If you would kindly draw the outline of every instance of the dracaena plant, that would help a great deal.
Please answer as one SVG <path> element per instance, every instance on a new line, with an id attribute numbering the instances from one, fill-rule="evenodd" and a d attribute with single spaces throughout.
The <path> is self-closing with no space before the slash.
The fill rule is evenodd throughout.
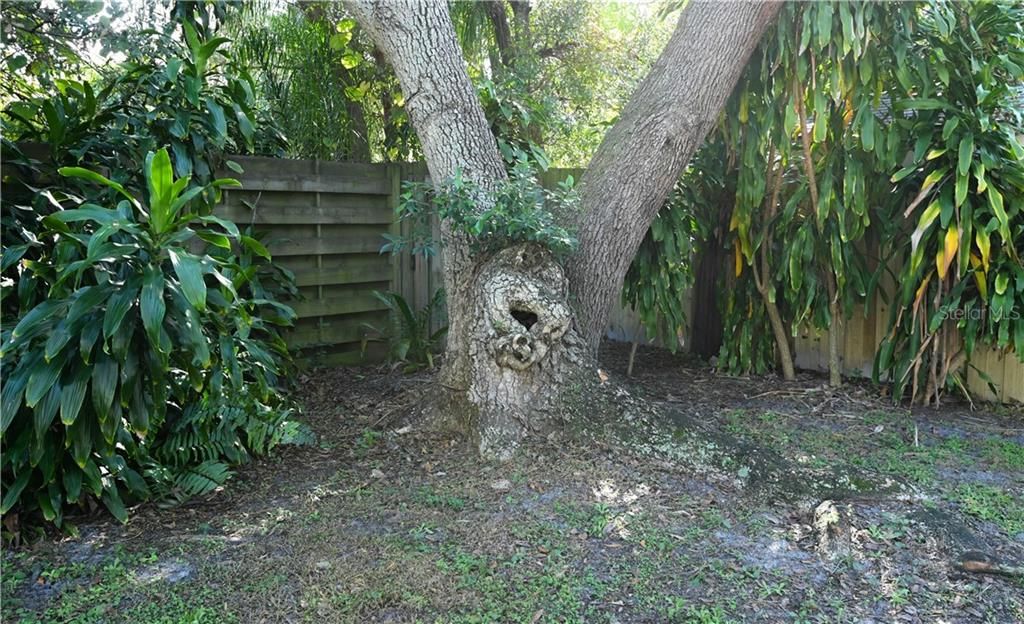
<path id="1" fill-rule="evenodd" d="M 222 163 L 237 171 L 240 167 L 223 156 L 259 148 L 271 153 L 281 146 L 279 132 L 255 109 L 252 79 L 235 65 L 224 37 L 202 38 L 192 23 L 181 23 L 182 40 L 156 33 L 150 37 L 160 54 L 132 54 L 123 64 L 93 80 L 60 78 L 47 93 L 28 93 L 4 106 L 3 113 L 4 192 L 0 198 L 0 229 L 5 247 L 36 242 L 43 216 L 93 197 L 98 189 L 86 179 L 61 177 L 56 171 L 62 166 L 78 166 L 101 172 L 133 193 L 146 192 L 143 163 L 147 154 L 162 146 L 168 147 L 174 173 L 180 178 L 191 177 L 193 186 L 209 184 Z M 33 282 L 21 280 L 5 266 L 0 313 L 6 318 L 32 306 L 42 295 L 32 289 Z M 25 258 L 35 261 L 38 247 L 31 246 Z M 17 281 L 17 297 L 8 296 Z M 200 198 L 210 204 L 211 196 Z"/>
<path id="2" fill-rule="evenodd" d="M 891 180 L 909 191 L 894 208 L 891 220 L 906 223 L 898 275 L 898 305 L 892 306 L 888 331 L 877 354 L 875 370 L 895 383 L 896 395 L 936 403 L 946 387 L 964 389 L 963 369 L 978 343 L 1013 351 L 1024 360 L 1024 266 L 1020 255 L 1024 247 L 1024 151 L 1019 140 L 1023 127 L 1018 88 L 1024 79 L 1024 9 L 1012 3 L 958 3 L 930 2 L 920 11 L 917 36 L 894 44 L 900 62 L 893 91 L 896 116 L 893 130 L 900 138 L 907 158 L 890 163 Z"/>
<path id="3" fill-rule="evenodd" d="M 288 354 L 274 324 L 288 325 L 295 314 L 284 305 L 258 296 L 262 289 L 252 287 L 257 273 L 252 256 L 269 256 L 259 241 L 239 232 L 235 225 L 210 214 L 220 188 L 238 183 L 227 178 L 191 186 L 189 177 L 174 178 L 169 152 L 162 149 L 145 157 L 144 174 L 147 192 L 140 198 L 119 183 L 84 168 L 60 168 L 60 176 L 88 181 L 105 189 L 71 209 L 57 210 L 42 219 L 42 229 L 36 241 L 4 249 L 4 269 L 18 265 L 19 281 L 30 282 L 46 296 L 4 329 L 2 355 L 3 514 L 40 512 L 46 520 L 61 525 L 65 508 L 100 499 L 117 519 L 126 519 L 125 503 L 155 496 L 180 498 L 210 490 L 229 476 L 229 464 L 243 460 L 249 451 L 262 452 L 281 440 L 288 411 L 278 391 L 279 371 Z"/>

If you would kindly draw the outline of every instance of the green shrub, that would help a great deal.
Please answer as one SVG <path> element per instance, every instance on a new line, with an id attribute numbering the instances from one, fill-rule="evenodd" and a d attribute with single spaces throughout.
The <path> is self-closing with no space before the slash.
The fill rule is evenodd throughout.
<path id="1" fill-rule="evenodd" d="M 4 453 L 2 462 L 5 491 L 0 512 L 40 510 L 46 520 L 61 525 L 63 508 L 98 496 L 115 517 L 126 520 L 125 499 L 144 500 L 156 494 L 181 498 L 211 490 L 229 475 L 227 464 L 242 461 L 248 451 L 264 452 L 280 440 L 281 425 L 288 414 L 277 391 L 279 369 L 288 352 L 274 325 L 289 325 L 295 313 L 274 300 L 250 297 L 250 283 L 257 272 L 246 255 L 267 255 L 261 244 L 229 223 L 209 214 L 222 186 L 237 184 L 234 180 L 215 180 L 208 185 L 189 187 L 189 178 L 174 178 L 168 151 L 161 150 L 146 157 L 147 200 L 137 198 L 120 184 L 83 168 L 61 168 L 62 176 L 88 180 L 114 191 L 108 206 L 83 201 L 77 208 L 57 211 L 43 218 L 37 260 L 22 263 L 20 281 L 45 291 L 46 297 L 3 331 L 2 358 L 5 376 L 2 398 Z M 31 245 L 4 248 L 3 268 L 13 265 Z M 234 244 L 247 252 L 219 254 L 197 252 L 205 243 L 228 252 Z"/>
<path id="2" fill-rule="evenodd" d="M 24 259 L 35 261 L 42 247 L 36 244 L 44 216 L 86 199 L 94 200 L 98 190 L 86 180 L 58 176 L 59 167 L 78 166 L 100 172 L 130 190 L 141 191 L 147 188 L 142 166 L 147 154 L 167 146 L 175 175 L 200 186 L 210 183 L 222 164 L 238 171 L 238 165 L 224 159 L 224 153 L 244 153 L 262 145 L 263 152 L 282 142 L 272 124 L 263 123 L 253 108 L 252 79 L 234 69 L 223 38 L 200 40 L 192 24 L 181 24 L 184 42 L 154 33 L 153 37 L 162 61 L 149 57 L 130 57 L 108 75 L 92 82 L 72 79 L 56 79 L 56 89 L 43 95 L 28 95 L 4 107 L 2 229 L 4 248 L 28 244 Z M 2 314 L 5 320 L 15 317 L 45 297 L 45 293 L 34 290 L 33 283 L 20 280 L 16 264 L 4 265 Z M 203 192 L 205 201 L 212 201 L 213 188 Z M 10 296 L 16 284 L 17 296 Z"/>
<path id="3" fill-rule="evenodd" d="M 68 529 L 63 513 L 73 505 L 92 507 L 97 498 L 119 519 L 126 519 L 126 504 L 149 499 L 173 503 L 212 490 L 231 476 L 231 466 L 282 443 L 308 441 L 311 432 L 289 418 L 282 375 L 290 361 L 278 328 L 291 322 L 294 313 L 276 299 L 295 290 L 292 275 L 274 264 L 257 235 L 211 216 L 225 181 L 213 179 L 221 165 L 241 171 L 223 156 L 281 144 L 280 135 L 253 110 L 252 79 L 234 66 L 224 39 L 212 35 L 207 7 L 182 2 L 164 32 L 140 33 L 141 44 L 124 62 L 106 67 L 93 83 L 65 75 L 22 93 L 4 109 L 2 224 L 3 254 L 0 269 L 0 315 L 3 321 L 2 468 L 4 526 L 24 528 L 38 516 Z"/>
<path id="4" fill-rule="evenodd" d="M 432 320 L 436 314 L 444 309 L 444 289 L 438 289 L 425 307 L 414 311 L 407 301 L 400 294 L 391 292 L 385 293 L 375 291 L 374 295 L 386 306 L 389 312 L 389 326 L 382 328 L 366 323 L 364 327 L 388 344 L 388 358 L 391 363 L 403 365 L 404 372 L 410 372 L 423 368 L 433 368 L 433 356 L 441 350 L 448 327 L 444 326 L 435 331 L 431 331 Z M 367 337 L 364 341 L 364 352 L 367 343 L 371 338 Z"/>
<path id="5" fill-rule="evenodd" d="M 432 215 L 445 220 L 453 230 L 468 237 L 471 250 L 477 253 L 493 253 L 516 244 L 529 242 L 542 245 L 560 257 L 565 257 L 575 249 L 578 243 L 573 233 L 558 222 L 571 220 L 578 209 L 578 199 L 571 176 L 561 183 L 556 191 L 545 190 L 539 183 L 525 154 L 519 152 L 519 158 L 511 168 L 508 180 L 493 191 L 487 191 L 474 182 L 463 178 L 460 172 L 436 189 L 425 183 L 405 183 L 396 211 L 401 219 L 411 222 L 411 235 L 407 237 L 384 235 L 388 242 L 380 250 L 396 253 L 409 248 L 413 253 L 434 254 L 437 241 L 430 238 Z M 480 204 L 490 206 L 481 210 Z"/>

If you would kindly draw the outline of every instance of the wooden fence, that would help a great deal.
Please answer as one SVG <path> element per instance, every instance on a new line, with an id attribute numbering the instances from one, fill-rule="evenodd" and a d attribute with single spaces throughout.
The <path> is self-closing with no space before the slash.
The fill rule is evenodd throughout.
<path id="1" fill-rule="evenodd" d="M 240 179 L 242 188 L 228 191 L 218 213 L 242 226 L 251 224 L 267 233 L 268 246 L 277 261 L 295 273 L 302 299 L 292 303 L 300 319 L 287 339 L 301 359 L 318 364 L 348 364 L 379 359 L 383 352 L 380 344 L 369 343 L 364 354 L 362 342 L 368 332 L 366 325 L 382 326 L 388 321 L 385 308 L 372 291 L 398 291 L 414 307 L 422 308 L 442 284 L 439 257 L 380 254 L 384 233 L 408 234 L 408 224 L 396 223 L 395 210 L 403 181 L 427 181 L 427 171 L 423 164 L 367 164 L 243 157 L 232 157 L 245 169 L 242 175 L 224 172 Z M 872 360 L 889 311 L 880 299 L 864 314 L 861 308 L 843 325 L 843 358 L 845 374 L 870 376 Z M 969 372 L 969 387 L 982 398 L 1024 402 L 1024 366 L 1012 355 L 979 347 L 972 362 L 996 383 L 999 394 L 993 394 L 977 372 Z M 799 368 L 824 370 L 827 366 L 827 339 L 813 332 L 804 330 L 796 339 L 795 359 Z M 645 342 L 644 333 L 632 311 L 617 306 L 611 317 L 609 336 L 617 340 Z M 579 178 L 582 170 L 549 170 L 542 175 L 541 185 L 552 189 L 569 175 Z M 685 296 L 688 306 L 708 304 Z"/>
<path id="2" fill-rule="evenodd" d="M 402 270 L 410 261 L 380 253 L 384 233 L 396 231 L 394 212 L 402 180 L 423 180 L 426 170 L 422 165 L 341 163 L 310 160 L 291 160 L 249 157 L 231 157 L 244 168 L 244 173 L 222 172 L 240 180 L 242 188 L 228 190 L 217 213 L 241 226 L 251 225 L 265 233 L 268 248 L 278 263 L 294 272 L 301 297 L 290 303 L 299 317 L 287 340 L 300 358 L 319 364 L 357 363 L 363 360 L 363 338 L 367 333 L 366 324 L 383 325 L 388 319 L 383 305 L 372 292 L 398 290 L 408 281 Z M 369 358 L 380 357 L 380 345 L 368 344 Z"/>
<path id="3" fill-rule="evenodd" d="M 983 346 L 977 346 L 972 359 L 973 367 L 968 369 L 968 388 L 975 397 L 992 401 L 1024 403 L 1024 366 L 1014 354 Z M 863 306 L 856 306 L 852 317 L 843 323 L 840 338 L 841 354 L 845 376 L 871 378 L 876 350 L 885 332 L 888 315 L 888 306 L 878 298 L 865 314 Z M 828 371 L 828 341 L 826 335 L 804 326 L 794 340 L 794 360 L 797 369 Z M 648 344 L 645 332 L 636 314 L 631 310 L 616 306 L 612 311 L 609 327 L 609 337 L 616 340 Z M 695 305 L 707 305 L 707 302 L 692 301 L 688 293 L 684 293 L 685 309 L 692 310 Z M 997 389 L 994 393 L 979 372 L 979 370 L 992 380 Z M 682 350 L 687 349 L 691 338 L 685 331 L 682 340 Z M 654 341 L 654 345 L 667 346 Z"/>

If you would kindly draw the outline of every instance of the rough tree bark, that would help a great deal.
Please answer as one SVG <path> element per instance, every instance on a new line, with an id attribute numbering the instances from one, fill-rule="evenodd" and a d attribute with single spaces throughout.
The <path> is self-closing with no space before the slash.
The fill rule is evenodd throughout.
<path id="1" fill-rule="evenodd" d="M 587 375 L 596 378 L 591 368 L 611 304 L 617 298 L 628 266 L 650 224 L 688 160 L 701 144 L 778 6 L 775 2 L 734 3 L 692 2 L 681 14 L 675 34 L 599 149 L 584 180 L 580 249 L 568 264 L 569 276 L 547 251 L 533 246 L 515 246 L 490 256 L 472 255 L 467 241 L 442 223 L 444 272 L 449 314 L 448 347 L 441 376 L 444 396 L 437 411 L 461 425 L 485 456 L 507 459 L 526 435 L 558 427 L 564 393 Z M 470 82 L 444 2 L 384 0 L 349 0 L 346 4 L 394 68 L 406 97 L 406 106 L 421 143 L 432 179 L 438 184 L 459 172 L 485 189 L 496 189 L 507 177 L 495 142 Z M 520 29 L 528 12 L 515 11 Z"/>
<path id="2" fill-rule="evenodd" d="M 713 126 L 748 59 L 781 5 L 775 2 L 740 2 L 692 1 L 682 11 L 675 31 L 663 52 L 624 108 L 618 121 L 606 135 L 583 177 L 581 193 L 585 214 L 579 230 L 580 246 L 569 272 L 572 293 L 576 301 L 577 324 L 592 350 L 596 348 L 606 328 L 611 304 L 617 299 L 625 275 L 648 228 L 682 171 Z"/>

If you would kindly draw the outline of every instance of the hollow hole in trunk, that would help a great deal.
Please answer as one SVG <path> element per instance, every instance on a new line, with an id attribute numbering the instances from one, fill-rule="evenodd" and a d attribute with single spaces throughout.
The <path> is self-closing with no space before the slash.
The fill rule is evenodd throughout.
<path id="1" fill-rule="evenodd" d="M 536 313 L 526 310 L 510 308 L 510 314 L 524 327 L 529 330 L 536 324 L 538 317 Z"/>

